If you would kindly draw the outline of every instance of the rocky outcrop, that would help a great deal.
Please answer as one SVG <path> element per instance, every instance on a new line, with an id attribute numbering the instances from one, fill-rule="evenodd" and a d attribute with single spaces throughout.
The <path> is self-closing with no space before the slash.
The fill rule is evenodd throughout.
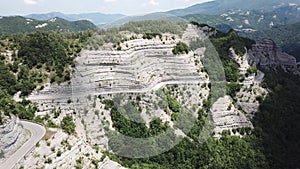
<path id="1" fill-rule="evenodd" d="M 216 126 L 214 130 L 216 139 L 221 137 L 221 135 L 222 131 L 236 129 L 245 127 L 252 128 L 253 128 L 253 124 L 249 121 L 244 113 L 236 108 L 230 96 L 225 96 L 223 97 L 218 99 L 213 105 L 211 109 L 212 117 L 213 121 Z"/>
<path id="2" fill-rule="evenodd" d="M 247 52 L 242 56 L 237 55 L 232 47 L 231 49 L 230 47 L 229 51 L 229 55 L 239 66 L 239 70 L 241 75 L 245 75 L 247 73 L 247 69 L 251 66 L 250 65 L 248 61 L 248 54 Z"/>
<path id="3" fill-rule="evenodd" d="M 281 50 L 272 40 L 266 39 L 261 42 L 253 45 L 251 50 L 249 51 L 250 57 L 250 59 L 256 63 L 258 65 L 265 68 L 275 68 L 279 66 L 284 69 L 284 70 L 289 71 L 296 73 L 298 72 L 297 67 L 297 62 L 295 57 L 281 51 Z"/>
<path id="4" fill-rule="evenodd" d="M 254 56 L 246 52 L 242 57 L 236 54 L 233 48 L 229 48 L 229 55 L 239 66 L 239 72 L 241 76 L 244 76 L 244 79 L 240 82 L 241 88 L 236 94 L 236 97 L 234 97 L 234 101 L 230 96 L 226 96 L 218 99 L 213 105 L 211 111 L 213 120 L 216 126 L 214 130 L 215 134 L 215 137 L 220 138 L 223 131 L 230 131 L 230 135 L 238 135 L 242 136 L 244 135 L 238 132 L 237 133 L 237 129 L 248 128 L 253 128 L 251 121 L 254 115 L 259 109 L 260 102 L 256 98 L 264 98 L 267 93 L 267 91 L 263 88 L 260 85 L 264 77 L 264 73 L 259 71 L 248 75 L 247 71 L 251 66 L 251 56 Z"/>
<path id="5" fill-rule="evenodd" d="M 4 158 L 8 157 L 12 154 L 27 140 L 28 134 L 21 124 L 20 124 L 18 119 L 13 118 L 11 119 L 6 120 L 4 124 L 0 126 L 0 149 L 4 154 Z M 0 161 L 1 163 L 1 160 L 5 160 L 4 159 L 0 159 Z"/>

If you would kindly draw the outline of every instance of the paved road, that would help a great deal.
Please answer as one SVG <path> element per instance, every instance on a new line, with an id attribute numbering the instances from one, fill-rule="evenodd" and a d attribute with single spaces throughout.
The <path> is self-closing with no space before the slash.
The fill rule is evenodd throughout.
<path id="1" fill-rule="evenodd" d="M 12 155 L 2 164 L 0 164 L 0 169 L 10 169 L 14 167 L 26 154 L 32 150 L 32 149 L 41 138 L 45 135 L 46 131 L 46 129 L 42 126 L 35 123 L 33 123 L 25 121 L 20 121 L 20 125 L 21 123 L 24 127 L 24 129 L 26 129 L 30 131 L 31 135 L 30 139 L 26 142 Z"/>

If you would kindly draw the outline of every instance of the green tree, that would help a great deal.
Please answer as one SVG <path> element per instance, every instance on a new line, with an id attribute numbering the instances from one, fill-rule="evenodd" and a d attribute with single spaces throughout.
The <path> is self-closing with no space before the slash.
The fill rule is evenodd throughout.
<path id="1" fill-rule="evenodd" d="M 67 133 L 70 134 L 74 134 L 75 132 L 76 125 L 75 124 L 71 115 L 69 115 L 65 116 L 62 120 L 61 124 L 61 128 Z"/>
<path id="2" fill-rule="evenodd" d="M 172 51 L 173 53 L 173 54 L 177 55 L 184 54 L 188 54 L 191 49 L 190 49 L 188 45 L 183 42 L 178 42 Z"/>
<path id="3" fill-rule="evenodd" d="M 234 98 L 236 93 L 241 89 L 241 84 L 240 84 L 237 82 L 230 82 L 232 83 L 228 83 L 226 87 L 227 96 L 228 95 L 229 95 L 233 98 Z"/>
<path id="4" fill-rule="evenodd" d="M 17 89 L 16 90 L 17 84 L 16 77 L 13 75 L 2 61 L 0 61 L 0 88 L 4 90 L 7 90 L 9 94 L 13 95 L 14 94 L 16 93 Z"/>

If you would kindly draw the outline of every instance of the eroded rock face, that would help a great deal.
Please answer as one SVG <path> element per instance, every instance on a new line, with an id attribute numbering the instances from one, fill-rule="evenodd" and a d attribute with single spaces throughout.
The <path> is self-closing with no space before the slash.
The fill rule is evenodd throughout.
<path id="1" fill-rule="evenodd" d="M 0 126 L 0 149 L 4 154 L 4 158 L 0 159 L 0 162 L 5 158 L 10 156 L 12 154 L 27 140 L 28 134 L 21 124 L 20 124 L 18 119 L 12 118 L 13 119 L 8 119 L 4 124 Z"/>
<path id="2" fill-rule="evenodd" d="M 250 55 L 250 59 L 256 63 L 256 64 L 266 68 L 272 68 L 280 66 L 285 70 L 286 70 L 294 72 L 298 71 L 297 68 L 297 62 L 295 57 L 281 51 L 281 50 L 272 40 L 266 39 L 261 42 L 252 46 L 252 51 L 251 49 L 249 53 Z"/>
<path id="3" fill-rule="evenodd" d="M 247 75 L 247 71 L 251 66 L 251 60 L 248 58 L 252 55 L 247 52 L 242 56 L 236 54 L 233 48 L 230 48 L 229 52 L 229 56 L 239 65 L 239 75 L 246 77 L 240 82 L 241 88 L 236 94 L 234 100 L 229 96 L 222 97 L 217 100 L 212 107 L 211 111 L 213 120 L 216 126 L 215 130 L 214 130 L 216 138 L 220 138 L 223 131 L 230 131 L 230 134 L 233 135 L 244 136 L 238 132 L 233 132 L 237 129 L 246 128 L 253 128 L 251 121 L 254 115 L 259 109 L 260 104 L 257 98 L 263 99 L 267 93 L 265 89 L 260 86 L 260 84 L 263 80 L 264 76 L 264 73 L 259 71 Z"/>
<path id="4" fill-rule="evenodd" d="M 212 118 L 216 126 L 214 130 L 216 139 L 221 137 L 221 135 L 222 131 L 236 129 L 246 127 L 253 128 L 252 124 L 243 112 L 242 112 L 236 108 L 230 96 L 225 96 L 223 97 L 218 99 L 213 105 L 211 109 L 212 114 Z"/>
<path id="5" fill-rule="evenodd" d="M 198 68 L 194 62 L 195 58 L 193 58 L 195 53 L 191 52 L 187 55 L 183 55 L 177 56 L 173 55 L 172 50 L 176 43 L 180 41 L 179 39 L 174 40 L 162 41 L 159 39 L 153 39 L 149 40 L 143 39 L 136 39 L 124 42 L 123 47 L 121 51 L 109 50 L 100 50 L 96 51 L 84 50 L 76 60 L 77 64 L 70 83 L 64 83 L 60 85 L 48 85 L 41 91 L 34 92 L 29 96 L 29 100 L 45 100 L 77 98 L 82 96 L 106 94 L 119 93 L 142 93 L 154 88 L 158 88 L 166 83 L 177 84 L 196 83 L 206 80 L 205 75 L 197 72 Z M 187 41 L 198 33 L 185 33 L 183 38 Z M 162 40 L 170 36 L 168 35 L 163 35 Z M 189 29 L 194 29 L 190 25 Z"/>

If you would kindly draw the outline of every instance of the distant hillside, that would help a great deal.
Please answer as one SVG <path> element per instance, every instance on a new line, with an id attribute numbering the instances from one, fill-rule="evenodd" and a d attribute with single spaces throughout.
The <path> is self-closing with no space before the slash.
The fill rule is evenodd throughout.
<path id="1" fill-rule="evenodd" d="M 298 23 L 273 27 L 272 29 L 258 31 L 250 34 L 246 34 L 245 36 L 258 40 L 260 39 L 267 38 L 273 39 L 284 51 L 296 57 L 299 62 L 300 60 L 300 22 L 298 22 Z"/>
<path id="2" fill-rule="evenodd" d="M 286 5 L 289 3 L 295 3 L 299 4 L 299 0 L 242 0 L 244 1 L 238 0 L 214 0 L 216 1 L 212 1 L 195 5 L 184 9 L 180 9 L 168 11 L 167 13 L 179 16 L 182 16 L 192 14 L 201 14 L 218 15 L 229 10 L 235 10 L 239 9 L 244 10 L 256 10 L 269 11 L 274 9 L 275 8 L 285 4 Z"/>
<path id="3" fill-rule="evenodd" d="M 124 17 L 120 19 L 110 23 L 103 25 L 99 25 L 99 27 L 105 28 L 118 27 L 127 23 L 132 22 L 140 21 L 157 20 L 165 20 L 177 22 L 181 22 L 185 20 L 183 18 L 168 14 L 164 13 L 156 12 L 158 13 L 152 13 L 144 15 L 130 16 Z"/>
<path id="4" fill-rule="evenodd" d="M 34 19 L 43 21 L 51 19 L 56 17 L 64 19 L 68 21 L 89 20 L 88 21 L 92 22 L 96 25 L 100 25 L 100 24 L 112 22 L 121 18 L 125 16 L 126 15 L 118 14 L 110 14 L 96 13 L 92 13 L 74 14 L 66 14 L 58 12 L 50 12 L 52 13 L 38 14 L 31 14 L 26 16 L 26 17 Z"/>
<path id="5" fill-rule="evenodd" d="M 6 35 L 18 33 L 25 33 L 34 32 L 40 30 L 45 31 L 49 31 L 49 30 L 61 32 L 73 31 L 77 31 L 92 30 L 97 28 L 94 24 L 88 21 L 82 20 L 83 21 L 78 21 L 70 22 L 63 19 L 58 18 L 54 18 L 46 21 L 39 21 L 22 17 L 20 16 L 16 16 L 12 17 L 1 17 L 0 20 L 0 35 Z"/>
<path id="6" fill-rule="evenodd" d="M 298 22 L 300 19 L 300 14 L 299 5 L 286 5 L 275 9 L 273 11 L 267 12 L 252 10 L 230 10 L 223 13 L 219 15 L 215 15 L 195 14 L 184 16 L 184 18 L 191 21 L 195 21 L 200 23 L 204 23 L 215 27 L 227 30 L 231 28 L 241 32 L 251 32 L 264 29 L 268 29 L 274 26 L 281 25 L 289 24 Z"/>

